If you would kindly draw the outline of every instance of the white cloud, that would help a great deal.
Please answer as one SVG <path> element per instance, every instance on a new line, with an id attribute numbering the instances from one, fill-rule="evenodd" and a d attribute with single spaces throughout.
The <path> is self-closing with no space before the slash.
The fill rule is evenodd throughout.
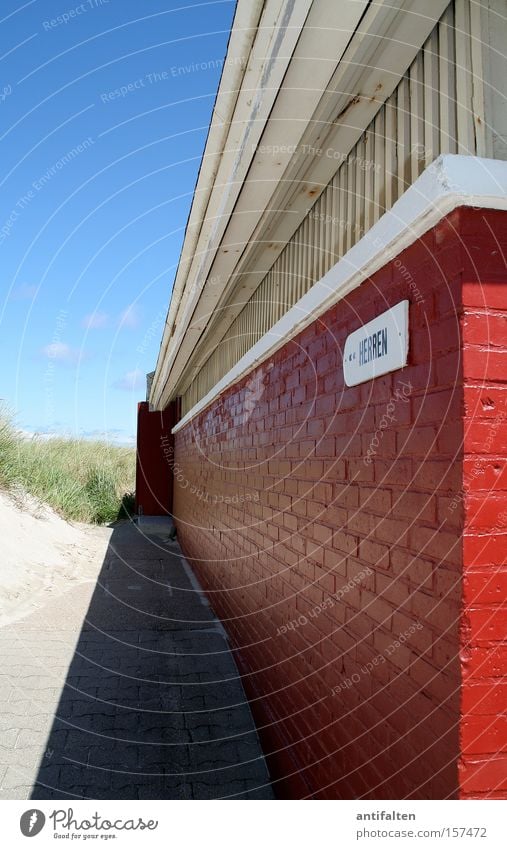
<path id="1" fill-rule="evenodd" d="M 57 430 L 41 429 L 33 429 L 33 430 L 21 428 L 17 430 L 22 439 L 29 440 L 35 438 L 41 441 L 48 441 L 56 439 L 63 439 L 72 440 L 81 439 L 87 441 L 99 441 L 122 446 L 131 446 L 136 444 L 136 440 L 135 436 L 124 433 L 118 429 L 108 430 L 97 429 L 85 431 L 84 430 L 74 431 L 68 428 L 62 428 Z"/>
<path id="2" fill-rule="evenodd" d="M 119 429 L 105 430 L 93 429 L 95 430 L 81 431 L 79 434 L 79 438 L 91 441 L 103 441 L 112 444 L 123 446 L 129 446 L 137 444 L 135 436 L 126 434 Z"/>
<path id="3" fill-rule="evenodd" d="M 45 346 L 41 349 L 41 353 L 48 359 L 69 364 L 75 364 L 80 362 L 84 357 L 83 351 L 72 348 L 66 343 L 55 341 Z"/>
<path id="4" fill-rule="evenodd" d="M 85 315 L 82 322 L 83 326 L 88 329 L 101 329 L 107 326 L 108 322 L 108 315 L 103 312 L 97 311 L 90 314 Z"/>
<path id="5" fill-rule="evenodd" d="M 28 430 L 20 428 L 22 429 L 17 429 L 17 433 L 24 439 L 29 440 L 35 438 L 39 439 L 43 441 L 60 438 L 61 434 L 56 432 L 32 430 Z"/>
<path id="6" fill-rule="evenodd" d="M 144 389 L 146 384 L 146 375 L 139 369 L 135 369 L 127 372 L 112 384 L 112 387 L 120 390 L 132 392 L 136 390 Z"/>
<path id="7" fill-rule="evenodd" d="M 33 300 L 37 293 L 37 286 L 25 284 L 20 285 L 12 290 L 10 296 L 10 300 L 14 301 L 27 300 Z"/>
<path id="8" fill-rule="evenodd" d="M 125 328 L 134 329 L 139 326 L 140 320 L 139 308 L 135 304 L 131 304 L 120 314 L 118 322 L 120 327 Z"/>

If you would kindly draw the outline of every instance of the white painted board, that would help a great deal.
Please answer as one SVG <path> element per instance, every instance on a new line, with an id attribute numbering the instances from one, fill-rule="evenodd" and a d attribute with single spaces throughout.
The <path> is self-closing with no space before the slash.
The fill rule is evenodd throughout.
<path id="1" fill-rule="evenodd" d="M 404 300 L 361 327 L 348 336 L 345 343 L 343 358 L 344 381 L 347 386 L 351 387 L 362 383 L 403 367 L 407 362 L 409 339 L 408 316 L 409 300 Z"/>

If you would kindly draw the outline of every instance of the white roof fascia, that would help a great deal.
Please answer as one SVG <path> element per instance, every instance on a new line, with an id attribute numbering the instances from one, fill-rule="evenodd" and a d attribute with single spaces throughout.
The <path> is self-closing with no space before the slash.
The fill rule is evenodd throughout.
<path id="1" fill-rule="evenodd" d="M 257 25 L 256 34 L 247 57 L 234 55 L 232 42 L 225 61 L 226 66 L 242 60 L 244 67 L 238 91 L 230 93 L 235 98 L 234 110 L 228 120 L 228 131 L 215 174 L 203 165 L 196 189 L 196 195 L 203 191 L 210 196 L 201 220 L 189 221 L 189 227 L 199 226 L 198 249 L 189 249 L 184 242 L 180 276 L 185 280 L 171 300 L 173 306 L 170 324 L 165 327 L 163 343 L 159 354 L 151 398 L 158 397 L 166 381 L 169 362 L 167 350 L 179 350 L 182 335 L 209 274 L 209 269 L 247 174 L 257 144 L 278 92 L 312 0 L 269 0 L 262 4 L 262 15 Z M 248 6 L 249 0 L 239 0 L 238 11 L 244 6 Z M 206 148 L 202 164 L 207 162 L 208 152 Z M 183 305 L 185 318 L 179 313 Z"/>
<path id="2" fill-rule="evenodd" d="M 302 297 L 176 425 L 172 432 L 176 433 L 213 402 L 220 394 L 247 374 L 372 275 L 435 225 L 455 208 L 462 206 L 507 210 L 507 162 L 497 160 L 451 154 L 439 156 L 401 197 L 357 243 Z"/>

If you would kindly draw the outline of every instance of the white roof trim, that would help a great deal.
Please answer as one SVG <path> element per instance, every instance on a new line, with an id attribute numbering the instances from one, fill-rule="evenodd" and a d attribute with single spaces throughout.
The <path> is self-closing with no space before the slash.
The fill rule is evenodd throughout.
<path id="1" fill-rule="evenodd" d="M 466 206 L 507 210 L 507 162 L 503 161 L 458 155 L 442 155 L 435 160 L 366 234 L 300 299 L 176 425 L 171 432 L 176 433 L 217 398 L 220 394 L 247 374 L 370 276 L 435 225 L 442 218 L 457 207 Z"/>

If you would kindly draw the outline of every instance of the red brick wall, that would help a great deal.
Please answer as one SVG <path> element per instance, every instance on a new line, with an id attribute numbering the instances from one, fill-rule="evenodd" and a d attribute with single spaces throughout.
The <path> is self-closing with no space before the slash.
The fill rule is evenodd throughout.
<path id="1" fill-rule="evenodd" d="M 469 219 L 464 229 L 464 242 L 471 238 L 470 264 L 463 287 L 464 393 L 465 406 L 464 471 L 465 515 L 464 554 L 463 669 L 460 782 L 462 797 L 507 797 L 507 471 L 505 461 L 507 450 L 507 276 L 501 262 L 507 251 L 507 231 L 504 219 L 499 214 L 493 220 Z M 473 262 L 479 253 L 478 270 Z"/>
<path id="2" fill-rule="evenodd" d="M 459 633 L 462 603 L 463 465 L 463 404 L 461 339 L 463 272 L 472 273 L 468 248 L 459 235 L 481 213 L 457 210 L 272 356 L 261 367 L 227 391 L 176 435 L 175 516 L 182 548 L 195 567 L 232 640 L 279 796 L 324 798 L 442 798 L 458 796 L 460 689 Z M 341 353 L 348 333 L 406 297 L 410 300 L 410 359 L 407 368 L 353 388 L 344 387 Z"/>
<path id="3" fill-rule="evenodd" d="M 174 462 L 174 438 L 171 432 L 177 419 L 177 406 L 174 402 L 163 412 L 150 412 L 148 402 L 138 403 L 136 471 L 136 512 L 149 516 L 166 515 L 172 513 L 173 503 L 173 480 L 172 469 Z"/>

